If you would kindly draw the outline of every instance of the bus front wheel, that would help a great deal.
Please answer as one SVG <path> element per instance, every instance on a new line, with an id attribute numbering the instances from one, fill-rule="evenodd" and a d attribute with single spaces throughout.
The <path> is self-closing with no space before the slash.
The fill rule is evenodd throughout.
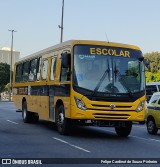
<path id="1" fill-rule="evenodd" d="M 70 124 L 71 126 L 70 122 L 70 119 L 66 118 L 65 119 L 65 115 L 64 106 L 62 105 L 60 105 L 57 110 L 56 119 L 56 125 L 59 133 L 63 135 L 68 134 L 68 133 L 70 129 Z"/>
<path id="2" fill-rule="evenodd" d="M 118 136 L 122 137 L 126 137 L 130 134 L 132 127 L 132 122 L 125 122 L 125 126 L 123 127 L 115 127 L 115 130 Z"/>

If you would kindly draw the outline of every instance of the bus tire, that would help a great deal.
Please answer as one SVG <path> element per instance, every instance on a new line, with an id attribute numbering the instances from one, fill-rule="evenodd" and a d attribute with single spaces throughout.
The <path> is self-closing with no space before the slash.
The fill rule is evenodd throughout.
<path id="1" fill-rule="evenodd" d="M 37 123 L 38 123 L 39 119 L 39 116 L 34 116 L 34 122 Z"/>
<path id="2" fill-rule="evenodd" d="M 141 125 L 144 125 L 145 123 L 145 121 L 139 121 L 140 126 Z"/>
<path id="3" fill-rule="evenodd" d="M 22 115 L 23 121 L 24 123 L 28 123 L 31 122 L 32 119 L 31 114 L 31 113 L 27 111 L 27 103 L 25 100 L 22 105 Z"/>
<path id="4" fill-rule="evenodd" d="M 125 127 L 115 127 L 115 130 L 118 136 L 121 137 L 127 137 L 130 133 L 132 129 L 132 122 L 125 122 Z"/>
<path id="5" fill-rule="evenodd" d="M 39 115 L 38 117 L 35 113 L 29 113 L 32 115 L 31 122 L 34 123 L 38 123 L 39 119 Z"/>
<path id="6" fill-rule="evenodd" d="M 155 122 L 153 118 L 149 118 L 149 120 L 148 118 L 146 123 L 147 127 L 147 130 L 149 134 L 156 135 L 158 131 L 158 127 L 157 129 Z"/>
<path id="7" fill-rule="evenodd" d="M 65 135 L 69 133 L 70 125 L 70 119 L 65 118 L 65 113 L 64 106 L 62 105 L 60 105 L 57 110 L 56 113 L 56 124 L 58 132 L 62 135 Z"/>

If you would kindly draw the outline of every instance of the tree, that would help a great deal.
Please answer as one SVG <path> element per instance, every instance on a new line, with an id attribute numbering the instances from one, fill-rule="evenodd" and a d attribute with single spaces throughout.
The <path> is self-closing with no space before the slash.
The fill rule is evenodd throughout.
<path id="1" fill-rule="evenodd" d="M 155 82 L 160 81 L 160 53 L 158 52 L 153 52 L 151 53 L 146 53 L 144 56 L 144 57 L 149 59 L 150 61 L 150 68 L 151 66 L 150 71 L 151 72 L 147 71 L 146 74 L 146 82 Z"/>
<path id="2" fill-rule="evenodd" d="M 6 84 L 9 83 L 10 79 L 10 65 L 9 65 L 6 63 L 0 63 L 0 91 L 1 93 L 4 89 Z"/>
<path id="3" fill-rule="evenodd" d="M 4 90 L 9 92 L 10 88 L 10 83 L 9 83 L 6 85 Z"/>

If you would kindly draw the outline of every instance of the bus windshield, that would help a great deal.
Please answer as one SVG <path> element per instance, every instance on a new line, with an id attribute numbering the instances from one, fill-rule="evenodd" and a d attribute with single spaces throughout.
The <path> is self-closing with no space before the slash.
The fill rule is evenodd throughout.
<path id="1" fill-rule="evenodd" d="M 128 93 L 132 95 L 137 92 L 144 91 L 145 89 L 145 80 L 143 59 L 141 51 L 124 48 L 119 48 L 107 46 L 82 45 L 76 45 L 74 48 L 74 77 L 73 81 L 74 86 L 78 87 L 83 88 L 92 92 L 92 95 L 95 95 L 97 92 L 113 94 L 124 94 Z"/>

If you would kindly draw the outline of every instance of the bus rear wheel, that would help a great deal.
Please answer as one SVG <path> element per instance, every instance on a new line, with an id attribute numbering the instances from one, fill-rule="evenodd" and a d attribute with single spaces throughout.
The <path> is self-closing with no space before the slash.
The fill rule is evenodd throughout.
<path id="1" fill-rule="evenodd" d="M 70 119 L 66 118 L 65 117 L 65 113 L 64 106 L 62 105 L 60 105 L 57 110 L 56 117 L 56 125 L 59 133 L 63 135 L 65 135 L 69 133 L 70 127 L 71 126 Z"/>
<path id="2" fill-rule="evenodd" d="M 32 123 L 30 122 L 35 123 L 37 123 L 39 120 L 39 116 L 37 115 L 34 114 L 36 113 L 29 112 L 27 109 L 27 103 L 25 100 L 22 105 L 22 114 L 23 122 L 26 123 Z"/>
<path id="3" fill-rule="evenodd" d="M 22 115 L 23 121 L 24 123 L 28 123 L 31 122 L 31 115 L 27 110 L 27 103 L 25 100 L 22 105 Z"/>
<path id="4" fill-rule="evenodd" d="M 118 136 L 123 137 L 127 137 L 130 133 L 132 129 L 132 122 L 125 122 L 125 126 L 123 127 L 115 127 L 115 130 Z"/>

